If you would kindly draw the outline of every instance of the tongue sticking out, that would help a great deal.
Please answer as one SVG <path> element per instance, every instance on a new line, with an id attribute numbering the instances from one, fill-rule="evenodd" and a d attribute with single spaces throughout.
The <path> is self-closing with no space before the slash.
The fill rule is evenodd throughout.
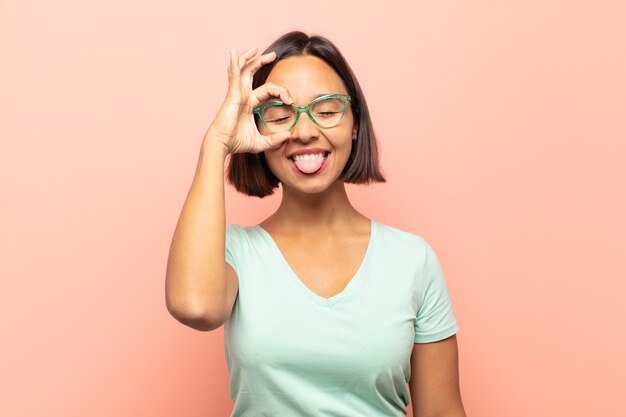
<path id="1" fill-rule="evenodd" d="M 294 162 L 298 169 L 303 172 L 309 174 L 315 172 L 320 169 L 324 161 L 324 158 L 320 156 L 315 158 L 300 160 L 295 160 Z"/>

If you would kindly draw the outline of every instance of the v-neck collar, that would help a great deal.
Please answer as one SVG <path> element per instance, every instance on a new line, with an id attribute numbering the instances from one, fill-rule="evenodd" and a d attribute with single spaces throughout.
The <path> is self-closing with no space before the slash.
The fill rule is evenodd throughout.
<path id="1" fill-rule="evenodd" d="M 323 297 L 317 294 L 307 287 L 297 275 L 293 269 L 289 264 L 278 246 L 271 235 L 263 228 L 259 225 L 254 226 L 264 237 L 276 253 L 287 275 L 288 281 L 295 285 L 308 299 L 322 306 L 330 307 L 336 304 L 352 291 L 353 288 L 358 284 L 365 272 L 366 267 L 372 255 L 373 249 L 377 239 L 378 225 L 375 220 L 370 219 L 370 236 L 364 257 L 359 267 L 356 272 L 342 291 L 329 298 Z"/>

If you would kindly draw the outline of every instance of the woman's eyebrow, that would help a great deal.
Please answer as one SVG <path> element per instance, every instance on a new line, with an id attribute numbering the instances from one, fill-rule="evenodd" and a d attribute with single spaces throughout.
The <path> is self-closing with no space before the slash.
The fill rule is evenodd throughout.
<path id="1" fill-rule="evenodd" d="M 326 92 L 322 93 L 319 93 L 314 96 L 313 99 L 316 99 L 322 96 L 328 95 L 331 94 L 336 94 L 336 92 Z"/>

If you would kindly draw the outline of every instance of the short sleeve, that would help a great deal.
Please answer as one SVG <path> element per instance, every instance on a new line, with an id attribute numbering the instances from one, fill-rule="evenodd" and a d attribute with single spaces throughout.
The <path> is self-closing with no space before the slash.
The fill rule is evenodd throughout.
<path id="1" fill-rule="evenodd" d="M 237 255 L 238 251 L 237 248 L 239 244 L 240 237 L 242 230 L 241 226 L 234 224 L 226 224 L 225 254 L 226 262 L 230 264 L 239 276 L 239 272 L 237 266 Z"/>
<path id="2" fill-rule="evenodd" d="M 442 340 L 458 332 L 458 327 L 454 313 L 447 286 L 440 263 L 435 253 L 429 244 L 425 242 L 426 247 L 421 278 L 421 289 L 422 299 L 416 315 L 415 328 L 415 343 L 427 343 Z"/>

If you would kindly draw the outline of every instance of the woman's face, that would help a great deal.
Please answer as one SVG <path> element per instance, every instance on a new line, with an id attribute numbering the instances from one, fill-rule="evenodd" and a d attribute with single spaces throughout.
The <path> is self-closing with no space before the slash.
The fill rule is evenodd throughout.
<path id="1" fill-rule="evenodd" d="M 351 153 L 354 122 L 353 114 L 350 104 L 348 104 L 343 118 L 337 126 L 329 128 L 320 128 L 305 113 L 301 113 L 298 122 L 291 132 L 291 136 L 278 148 L 264 151 L 270 169 L 282 183 L 284 189 L 290 188 L 305 193 L 318 193 L 324 191 L 338 179 Z M 332 68 L 322 59 L 312 56 L 294 56 L 279 61 L 271 71 L 266 81 L 285 87 L 296 106 L 305 106 L 319 96 L 329 94 L 349 94 L 342 80 Z M 263 136 L 271 134 L 261 122 L 258 129 Z M 313 155 L 294 158 L 294 153 L 303 153 Z"/>

